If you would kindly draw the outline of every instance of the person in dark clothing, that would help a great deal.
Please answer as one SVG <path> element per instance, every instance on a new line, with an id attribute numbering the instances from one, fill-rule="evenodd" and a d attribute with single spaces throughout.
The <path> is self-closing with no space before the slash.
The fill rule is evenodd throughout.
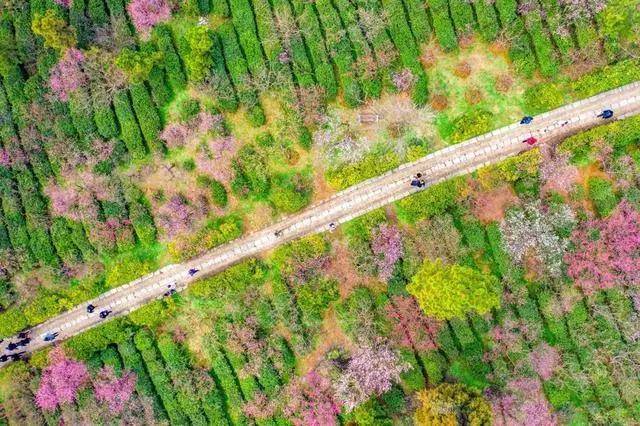
<path id="1" fill-rule="evenodd" d="M 49 333 L 46 335 L 45 335 L 43 339 L 48 342 L 51 341 L 55 340 L 55 338 L 60 334 L 57 332 L 53 333 Z"/>
<path id="2" fill-rule="evenodd" d="M 597 117 L 602 117 L 600 118 L 607 119 L 612 118 L 614 114 L 612 110 L 608 109 L 604 109 Z"/>

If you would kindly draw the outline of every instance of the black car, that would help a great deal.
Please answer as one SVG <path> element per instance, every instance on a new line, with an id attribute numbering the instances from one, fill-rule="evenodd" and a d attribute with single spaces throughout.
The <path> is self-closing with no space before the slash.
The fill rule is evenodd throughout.
<path id="1" fill-rule="evenodd" d="M 7 349 L 10 351 L 12 351 L 18 348 L 19 345 L 17 343 L 11 342 L 7 345 Z"/>
<path id="2" fill-rule="evenodd" d="M 5 354 L 4 354 L 0 356 L 0 362 L 6 362 L 9 358 L 9 356 Z"/>
<path id="3" fill-rule="evenodd" d="M 190 269 L 188 272 L 190 276 L 194 276 L 198 271 L 199 273 L 199 270 L 194 268 L 195 269 Z"/>
<path id="4" fill-rule="evenodd" d="M 110 310 L 104 310 L 99 313 L 100 318 L 103 319 L 107 317 L 112 311 Z"/>
<path id="5" fill-rule="evenodd" d="M 32 338 L 25 338 L 21 340 L 16 344 L 19 346 L 25 346 L 30 343 L 31 339 Z"/>
<path id="6" fill-rule="evenodd" d="M 94 305 L 90 304 L 89 304 L 86 309 L 88 313 L 93 313 L 96 308 Z"/>

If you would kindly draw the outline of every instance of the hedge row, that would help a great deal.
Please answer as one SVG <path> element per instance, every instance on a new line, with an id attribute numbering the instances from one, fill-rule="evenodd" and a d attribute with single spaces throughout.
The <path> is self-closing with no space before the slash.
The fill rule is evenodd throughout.
<path id="1" fill-rule="evenodd" d="M 152 98 L 158 109 L 161 109 L 171 101 L 173 94 L 167 82 L 164 68 L 158 65 L 154 65 L 151 70 L 148 77 L 148 81 L 151 91 Z M 141 52 L 151 55 L 157 52 L 155 46 L 149 42 L 143 42 L 140 46 Z"/>
<path id="2" fill-rule="evenodd" d="M 565 24 L 560 5 L 556 0 L 541 0 L 541 5 L 546 16 L 544 19 L 548 26 L 555 45 L 558 48 L 560 60 L 564 63 L 569 63 L 571 56 L 571 51 L 575 46 L 571 34 L 564 29 Z"/>
<path id="3" fill-rule="evenodd" d="M 142 83 L 130 85 L 129 89 L 135 114 L 149 151 L 152 152 L 164 152 L 164 146 L 158 136 L 162 127 L 160 116 L 155 106 L 152 101 L 146 86 Z"/>
<path id="4" fill-rule="evenodd" d="M 143 193 L 136 186 L 131 183 L 123 183 L 123 194 L 127 204 L 129 217 L 138 239 L 143 245 L 150 245 L 156 242 L 157 230 L 151 213 L 150 206 Z"/>
<path id="5" fill-rule="evenodd" d="M 142 134 L 137 122 L 131 105 L 128 91 L 122 90 L 114 96 L 113 104 L 118 121 L 120 123 L 121 133 L 120 137 L 125 144 L 129 152 L 133 159 L 142 159 L 146 154 L 145 146 L 143 140 Z"/>
<path id="6" fill-rule="evenodd" d="M 449 8 L 456 32 L 460 36 L 469 33 L 477 29 L 477 25 L 474 16 L 470 2 L 463 0 L 449 0 Z"/>
<path id="7" fill-rule="evenodd" d="M 261 41 L 262 48 L 266 56 L 269 68 L 272 71 L 277 75 L 284 74 L 286 81 L 282 82 L 290 86 L 293 83 L 291 69 L 280 61 L 280 56 L 284 51 L 282 44 L 277 33 L 277 29 L 274 22 L 270 4 L 268 0 L 254 0 L 252 3 L 255 16 L 257 33 Z"/>
<path id="8" fill-rule="evenodd" d="M 176 51 L 171 31 L 167 26 L 161 25 L 154 28 L 154 36 L 158 49 L 163 55 L 164 67 L 166 74 L 167 81 L 173 92 L 175 94 L 179 93 L 185 89 L 186 85 L 186 79 L 179 56 Z"/>
<path id="9" fill-rule="evenodd" d="M 216 346 L 211 346 L 208 350 L 208 354 L 213 372 L 220 386 L 226 397 L 228 414 L 233 424 L 245 424 L 246 420 L 242 411 L 243 399 L 242 393 L 237 383 L 237 379 L 226 357 L 220 348 Z"/>
<path id="10" fill-rule="evenodd" d="M 375 31 L 366 35 L 378 57 L 383 57 L 390 58 L 397 51 L 389 35 L 387 27 L 382 31 Z M 356 0 L 356 4 L 358 11 L 363 10 L 375 15 L 383 14 L 382 5 L 379 0 Z M 400 59 L 394 58 L 389 65 L 383 71 L 382 77 L 384 81 L 384 85 L 389 88 L 393 88 L 392 76 L 394 72 L 398 72 L 400 67 Z"/>
<path id="11" fill-rule="evenodd" d="M 488 42 L 492 42 L 497 38 L 500 31 L 500 28 L 497 14 L 492 2 L 487 0 L 478 0 L 473 3 L 474 5 L 480 32 L 484 40 Z"/>
<path id="12" fill-rule="evenodd" d="M 403 7 L 400 0 L 382 0 L 383 7 L 390 13 L 389 31 L 392 39 L 399 52 L 402 64 L 413 73 L 414 78 L 416 79 L 412 94 L 412 99 L 415 104 L 420 106 L 426 104 L 428 97 L 428 86 L 427 77 L 418 59 L 420 56 L 420 52 L 412 36 L 404 15 Z"/>
<path id="13" fill-rule="evenodd" d="M 144 361 L 145 365 L 156 391 L 162 402 L 171 423 L 176 424 L 188 424 L 189 420 L 185 415 L 182 410 L 176 399 L 175 393 L 170 381 L 169 377 L 161 360 L 152 335 L 147 330 L 141 330 L 136 333 L 134 337 L 134 342 Z"/>
<path id="14" fill-rule="evenodd" d="M 128 339 L 118 344 L 118 351 L 122 359 L 125 368 L 135 373 L 137 377 L 136 384 L 136 393 L 141 396 L 145 396 L 151 398 L 153 404 L 155 416 L 160 420 L 167 420 L 167 415 L 157 394 L 155 391 L 154 386 L 146 370 L 141 356 L 132 341 Z"/>
<path id="15" fill-rule="evenodd" d="M 502 25 L 512 39 L 509 53 L 518 70 L 528 76 L 532 75 L 536 67 L 534 59 L 535 55 L 530 45 L 528 37 L 523 23 L 517 13 L 517 9 L 518 5 L 516 0 L 496 0 L 495 5 Z"/>
<path id="16" fill-rule="evenodd" d="M 558 72 L 558 65 L 556 61 L 554 47 L 550 38 L 543 25 L 541 17 L 536 13 L 530 13 L 525 15 L 526 26 L 532 42 L 540 68 L 541 73 L 547 77 L 554 77 Z"/>
<path id="17" fill-rule="evenodd" d="M 193 391 L 196 389 L 190 375 L 190 368 L 187 356 L 168 335 L 164 334 L 157 337 L 157 347 L 165 363 L 167 371 L 171 377 L 175 387 L 176 395 L 177 400 L 184 413 L 188 416 L 192 424 L 197 425 L 203 425 L 207 424 L 198 395 Z"/>
<path id="18" fill-rule="evenodd" d="M 232 17 L 232 22 L 238 36 L 239 42 L 247 62 L 248 68 L 254 79 L 266 73 L 266 69 L 261 44 L 258 38 L 256 30 L 256 25 L 251 4 L 248 0 L 229 0 L 230 9 Z"/>
<path id="19" fill-rule="evenodd" d="M 305 45 L 299 33 L 296 31 L 292 34 L 284 33 L 285 29 L 279 28 L 279 33 L 282 40 L 282 44 L 286 47 L 291 57 L 292 70 L 295 77 L 296 81 L 300 87 L 310 87 L 315 84 L 313 67 L 308 57 Z M 273 0 L 273 13 L 277 16 L 284 22 L 288 22 L 297 26 L 296 20 L 292 12 L 289 2 L 286 0 Z M 265 11 L 267 6 L 262 6 Z M 264 2 L 265 0 L 257 0 Z"/>
<path id="20" fill-rule="evenodd" d="M 446 0 L 427 0 L 427 3 L 430 9 L 433 22 L 434 32 L 439 43 L 445 51 L 451 51 L 457 48 L 457 37 L 451 20 L 449 16 L 448 8 L 448 4 Z"/>
<path id="21" fill-rule="evenodd" d="M 255 127 L 263 125 L 265 121 L 264 113 L 259 104 L 258 95 L 252 83 L 252 77 L 249 72 L 248 66 L 241 50 L 235 30 L 230 21 L 218 26 L 217 31 L 220 37 L 223 53 L 228 70 L 237 92 L 240 102 L 249 108 L 249 120 Z"/>
<path id="22" fill-rule="evenodd" d="M 358 19 L 357 12 L 351 2 L 347 0 L 333 1 L 337 8 L 342 21 L 347 30 L 347 35 L 351 41 L 356 59 L 356 64 L 354 70 L 360 78 L 363 92 L 366 99 L 374 99 L 380 97 L 382 90 L 382 85 L 379 73 L 376 68 L 374 72 L 368 69 L 368 65 L 369 61 L 375 61 L 375 57 L 358 23 Z"/>
<path id="23" fill-rule="evenodd" d="M 305 29 L 305 41 L 310 57 L 314 71 L 316 81 L 324 91 L 325 100 L 333 100 L 337 95 L 338 89 L 338 85 L 330 59 L 325 47 L 325 42 L 320 27 L 319 19 L 316 13 L 314 6 L 310 3 L 305 2 L 303 11 L 298 17 L 301 27 Z"/>
<path id="24" fill-rule="evenodd" d="M 428 15 L 426 11 L 426 6 L 425 2 L 418 0 L 403 0 L 407 13 L 410 26 L 417 43 L 422 43 L 428 41 L 432 31 Z"/>
<path id="25" fill-rule="evenodd" d="M 334 63 L 338 70 L 342 88 L 344 101 L 350 107 L 355 107 L 361 104 L 363 96 L 362 91 L 355 74 L 354 63 L 354 58 L 350 42 L 341 23 L 340 17 L 329 0 L 320 0 L 315 2 L 315 7 L 327 35 L 332 37 L 328 43 L 331 47 L 331 53 Z"/>

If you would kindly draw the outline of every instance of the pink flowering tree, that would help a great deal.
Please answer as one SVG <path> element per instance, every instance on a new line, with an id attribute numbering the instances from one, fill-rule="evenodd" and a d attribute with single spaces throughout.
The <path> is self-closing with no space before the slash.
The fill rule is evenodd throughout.
<path id="1" fill-rule="evenodd" d="M 601 289 L 611 288 L 617 286 L 634 284 L 640 281 L 640 269 L 638 265 L 640 261 L 640 215 L 634 207 L 626 201 L 622 201 L 611 215 L 607 218 L 589 220 L 584 222 L 572 233 L 571 240 L 576 249 L 571 252 L 567 253 L 564 259 L 568 266 L 567 272 L 569 276 L 575 280 L 576 285 L 589 294 Z"/>
<path id="2" fill-rule="evenodd" d="M 376 262 L 380 279 L 387 281 L 392 275 L 395 264 L 401 257 L 403 253 L 402 241 L 400 233 L 397 227 L 393 225 L 389 225 L 385 223 L 379 226 L 373 233 L 373 240 L 371 246 L 373 252 L 376 256 Z"/>
<path id="3" fill-rule="evenodd" d="M 126 372 L 118 379 L 112 366 L 104 366 L 98 373 L 93 382 L 95 396 L 97 401 L 101 402 L 106 404 L 112 414 L 118 414 L 122 412 L 126 404 L 130 399 L 134 391 L 137 378 L 135 373 L 131 372 Z"/>
<path id="4" fill-rule="evenodd" d="M 135 28 L 139 32 L 144 35 L 148 35 L 153 27 L 159 23 L 168 21 L 171 16 L 171 10 L 166 0 L 132 0 L 127 6 L 127 10 Z"/>
<path id="5" fill-rule="evenodd" d="M 398 346 L 420 351 L 425 351 L 435 349 L 436 345 L 432 337 L 437 335 L 441 323 L 433 319 L 426 317 L 414 298 L 409 296 L 393 296 L 390 302 L 385 307 L 386 314 L 392 325 L 391 337 Z"/>
<path id="6" fill-rule="evenodd" d="M 56 4 L 68 9 L 71 5 L 72 4 L 72 0 L 54 0 Z"/>
<path id="7" fill-rule="evenodd" d="M 70 94 L 74 92 L 86 82 L 86 78 L 83 72 L 82 67 L 85 57 L 81 51 L 75 48 L 70 48 L 65 51 L 63 56 L 50 72 L 49 85 L 53 93 L 62 101 L 67 101 Z"/>
<path id="8" fill-rule="evenodd" d="M 338 424 L 336 416 L 340 413 L 340 404 L 334 399 L 330 381 L 315 371 L 312 371 L 304 376 L 293 380 L 284 390 L 282 411 L 285 417 L 296 426 L 333 426 Z"/>
<path id="9" fill-rule="evenodd" d="M 52 411 L 62 404 L 74 402 L 79 390 L 89 381 L 89 377 L 86 366 L 82 363 L 71 359 L 66 356 L 62 348 L 56 347 L 48 355 L 49 365 L 43 370 L 40 384 L 35 396 L 36 405 L 43 410 Z"/>
<path id="10" fill-rule="evenodd" d="M 408 371 L 410 366 L 402 362 L 394 351 L 384 345 L 376 345 L 376 347 L 366 347 L 357 351 L 349 361 L 346 368 L 334 383 L 334 391 L 337 399 L 350 411 L 360 404 L 366 401 L 372 396 L 381 395 L 391 389 L 392 385 L 400 380 L 401 373 Z"/>
<path id="11" fill-rule="evenodd" d="M 546 399 L 542 389 L 542 385 L 538 379 L 528 378 L 519 378 L 509 382 L 506 387 L 505 392 L 497 394 L 492 394 L 488 395 L 491 402 L 494 415 L 494 426 L 518 426 L 522 425 L 533 426 L 555 426 L 558 422 L 557 416 L 553 413 L 550 405 Z"/>
<path id="12" fill-rule="evenodd" d="M 243 412 L 252 419 L 261 420 L 280 414 L 295 426 L 334 426 L 338 424 L 336 416 L 340 413 L 340 404 L 335 401 L 330 381 L 315 371 L 311 371 L 304 376 L 292 379 L 275 397 L 269 398 L 263 393 L 256 393 L 253 399 L 243 406 Z"/>
<path id="13" fill-rule="evenodd" d="M 543 380 L 549 380 L 553 375 L 561 366 L 561 358 L 557 349 L 545 343 L 541 343 L 528 355 L 533 368 Z"/>
<path id="14" fill-rule="evenodd" d="M 0 148 L 0 166 L 6 167 L 7 168 L 11 166 L 11 158 L 7 150 Z"/>

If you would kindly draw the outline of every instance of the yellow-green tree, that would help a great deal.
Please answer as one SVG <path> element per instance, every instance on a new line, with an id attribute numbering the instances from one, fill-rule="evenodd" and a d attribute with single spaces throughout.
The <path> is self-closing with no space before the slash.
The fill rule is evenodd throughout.
<path id="1" fill-rule="evenodd" d="M 433 262 L 426 260 L 413 278 L 407 289 L 417 300 L 421 308 L 427 315 L 443 320 L 459 317 L 470 311 L 474 311 L 480 314 L 486 313 L 491 309 L 500 305 L 500 288 L 498 280 L 494 277 L 464 266 L 456 265 L 445 265 L 440 261 Z"/>
<path id="2" fill-rule="evenodd" d="M 461 425 L 478 426 L 491 425 L 493 416 L 490 405 L 478 392 L 467 388 L 461 384 L 442 383 L 436 387 L 420 391 L 417 396 L 419 405 L 414 414 L 414 424 L 418 426 L 456 426 Z"/>
<path id="3" fill-rule="evenodd" d="M 36 15 L 32 22 L 32 31 L 37 35 L 43 38 L 45 46 L 53 48 L 61 51 L 76 45 L 76 33 L 74 28 L 68 26 L 63 18 L 57 15 L 52 9 L 48 9 L 45 14 L 40 14 Z"/>

